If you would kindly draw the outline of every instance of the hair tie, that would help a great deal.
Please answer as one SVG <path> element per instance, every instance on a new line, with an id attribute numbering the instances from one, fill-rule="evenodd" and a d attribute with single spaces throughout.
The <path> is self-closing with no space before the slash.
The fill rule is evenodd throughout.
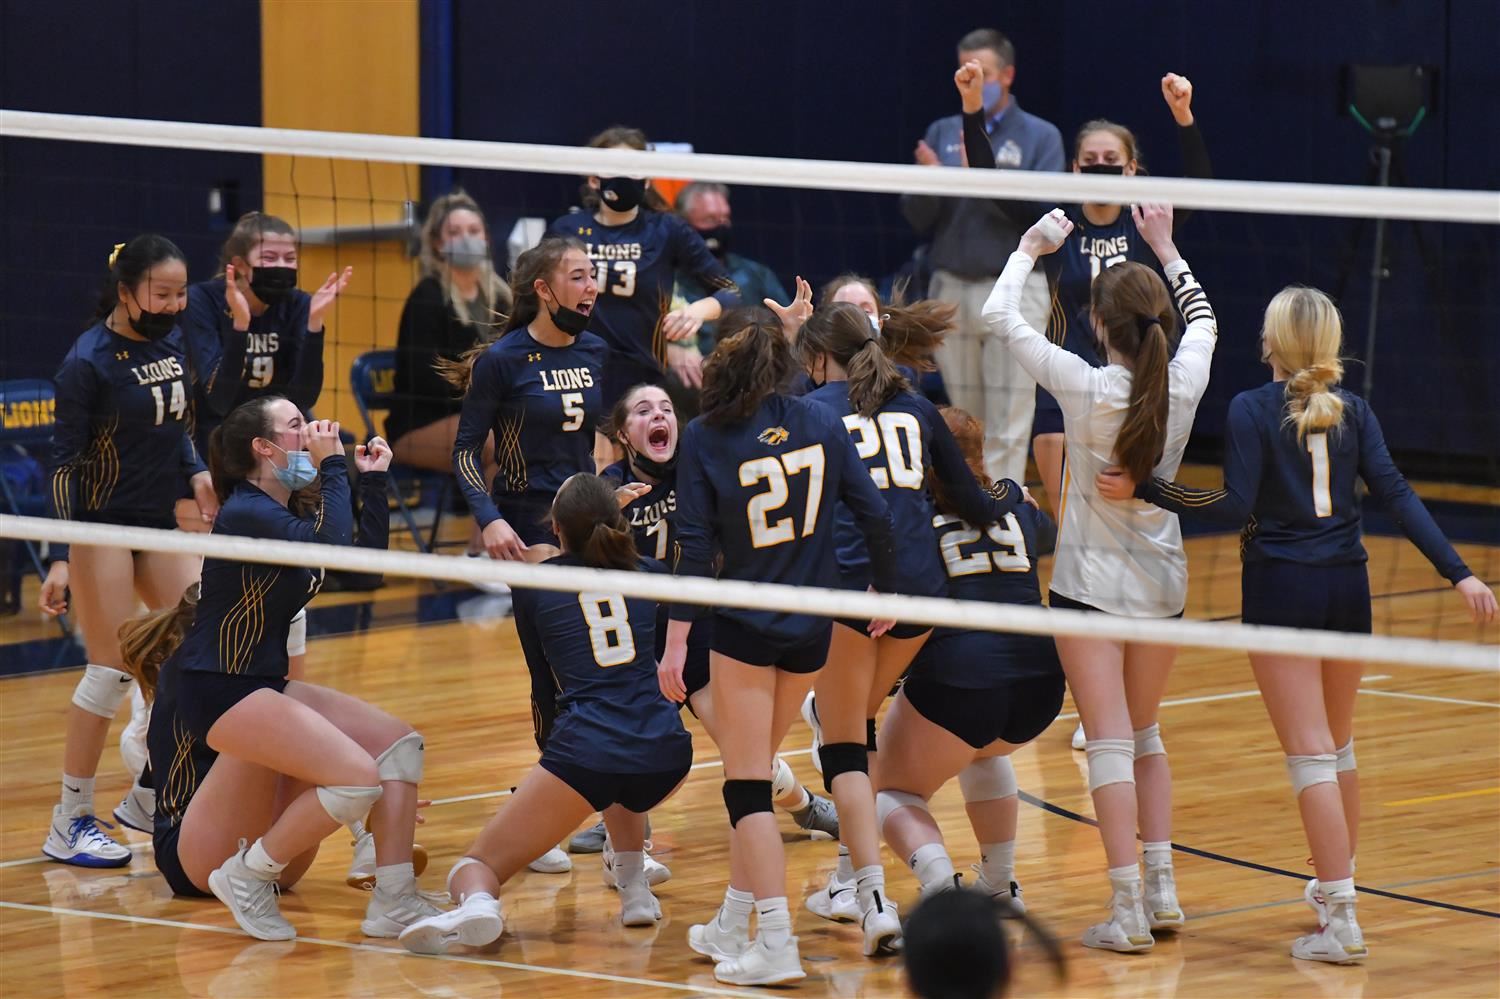
<path id="1" fill-rule="evenodd" d="M 878 342 L 878 337 L 872 336 L 865 339 L 860 349 L 862 350 L 869 345 Z"/>
<path id="2" fill-rule="evenodd" d="M 1144 336 L 1149 333 L 1151 326 L 1160 324 L 1160 318 L 1155 316 L 1137 315 L 1136 320 L 1137 327 L 1140 335 Z"/>
<path id="3" fill-rule="evenodd" d="M 113 249 L 108 259 L 108 266 L 112 268 L 115 264 L 118 256 L 127 243 L 115 243 Z"/>

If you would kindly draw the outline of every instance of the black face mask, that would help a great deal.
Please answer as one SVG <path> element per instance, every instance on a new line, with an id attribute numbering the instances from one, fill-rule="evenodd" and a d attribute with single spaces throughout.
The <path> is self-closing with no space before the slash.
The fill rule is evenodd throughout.
<path id="1" fill-rule="evenodd" d="M 643 199 L 645 190 L 645 180 L 626 177 L 601 178 L 600 196 L 602 203 L 613 211 L 628 212 L 640 205 Z"/>
<path id="2" fill-rule="evenodd" d="M 249 284 L 251 290 L 260 301 L 269 304 L 274 304 L 285 299 L 297 286 L 297 268 L 282 266 L 254 267 Z"/>
<path id="3" fill-rule="evenodd" d="M 1124 165 L 1120 164 L 1109 164 L 1095 163 L 1097 164 L 1083 165 L 1079 167 L 1079 171 L 1086 174 L 1107 175 L 1123 175 L 1124 171 Z"/>
<path id="4" fill-rule="evenodd" d="M 676 454 L 664 462 L 657 462 L 638 453 L 632 452 L 631 463 L 636 469 L 660 481 L 668 477 L 674 471 L 677 460 Z"/>
<path id="5" fill-rule="evenodd" d="M 151 312 L 143 309 L 139 316 L 129 318 L 130 326 L 137 334 L 149 341 L 157 341 L 169 335 L 177 325 L 178 313 Z"/>
<path id="6" fill-rule="evenodd" d="M 556 310 L 548 310 L 549 317 L 559 330 L 569 336 L 575 338 L 588 329 L 589 315 L 563 305 L 559 302 Z M 550 285 L 546 286 L 551 293 Z M 555 292 L 551 292 L 555 298 Z"/>
<path id="7" fill-rule="evenodd" d="M 699 234 L 712 254 L 721 259 L 728 254 L 730 245 L 732 228 L 727 224 L 704 230 L 698 230 Z"/>

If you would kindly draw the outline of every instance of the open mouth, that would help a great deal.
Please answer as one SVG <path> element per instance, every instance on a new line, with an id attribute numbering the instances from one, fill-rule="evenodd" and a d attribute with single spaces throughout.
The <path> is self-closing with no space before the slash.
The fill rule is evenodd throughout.
<path id="1" fill-rule="evenodd" d="M 576 311 L 577 311 L 585 315 L 590 315 L 595 304 L 593 300 L 583 300 L 576 307 Z"/>
<path id="2" fill-rule="evenodd" d="M 653 451 L 667 451 L 670 446 L 670 431 L 665 425 L 651 429 L 648 435 L 648 443 Z"/>

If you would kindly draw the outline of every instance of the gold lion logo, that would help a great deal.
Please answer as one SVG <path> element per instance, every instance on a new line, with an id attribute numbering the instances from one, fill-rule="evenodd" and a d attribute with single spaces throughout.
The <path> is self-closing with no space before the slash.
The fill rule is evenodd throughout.
<path id="1" fill-rule="evenodd" d="M 767 428 L 760 433 L 757 440 L 761 443 L 773 446 L 778 446 L 786 442 L 789 437 L 789 432 L 783 427 L 778 426 L 776 427 Z"/>

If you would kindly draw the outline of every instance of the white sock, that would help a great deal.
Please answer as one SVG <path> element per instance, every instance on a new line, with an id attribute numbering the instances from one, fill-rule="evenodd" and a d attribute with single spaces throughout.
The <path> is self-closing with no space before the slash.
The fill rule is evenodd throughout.
<path id="1" fill-rule="evenodd" d="M 376 890 L 391 896 L 397 896 L 412 891 L 415 887 L 415 877 L 413 863 L 409 861 L 404 863 L 380 866 L 376 866 Z"/>
<path id="2" fill-rule="evenodd" d="M 499 903 L 496 897 L 484 890 L 465 894 L 460 901 L 460 907 L 485 906 L 493 906 Z"/>
<path id="3" fill-rule="evenodd" d="M 1353 876 L 1335 881 L 1321 882 L 1322 893 L 1327 903 L 1352 903 L 1355 899 L 1355 886 Z"/>
<path id="4" fill-rule="evenodd" d="M 1015 840 L 998 843 L 980 844 L 981 857 L 980 874 L 994 888 L 1007 889 L 1013 879 L 1014 869 Z"/>
<path id="5" fill-rule="evenodd" d="M 838 853 L 838 864 L 835 874 L 836 879 L 842 882 L 852 881 L 855 877 L 851 856 L 847 847 L 841 844 Z"/>
<path id="6" fill-rule="evenodd" d="M 94 791 L 95 777 L 84 778 L 72 776 L 64 772 L 61 784 L 61 805 L 64 816 L 71 816 L 79 814 L 94 814 Z"/>
<path id="7" fill-rule="evenodd" d="M 1149 867 L 1172 866 L 1172 850 L 1171 841 L 1143 842 L 1144 862 Z"/>
<path id="8" fill-rule="evenodd" d="M 953 885 L 955 871 L 950 857 L 941 843 L 930 843 L 920 847 L 914 852 L 909 860 L 909 865 L 917 877 L 925 894 L 932 890 L 942 890 Z"/>
<path id="9" fill-rule="evenodd" d="M 346 827 L 356 842 L 365 834 L 366 830 L 363 820 L 357 820 L 350 823 Z"/>
<path id="10" fill-rule="evenodd" d="M 874 905 L 874 895 L 877 891 L 883 896 L 885 892 L 885 885 L 883 868 L 878 864 L 861 868 L 855 872 L 857 890 L 861 909 L 868 910 Z"/>
<path id="11" fill-rule="evenodd" d="M 809 807 L 811 803 L 811 797 L 806 787 L 798 783 L 794 792 L 797 796 L 795 804 L 782 804 L 781 806 L 787 811 L 794 813 L 800 812 Z"/>
<path id="12" fill-rule="evenodd" d="M 1110 868 L 1108 873 L 1113 889 L 1123 894 L 1131 894 L 1141 886 L 1141 874 L 1138 866 L 1133 864 L 1116 868 Z"/>
<path id="13" fill-rule="evenodd" d="M 720 925 L 726 929 L 747 929 L 751 912 L 755 909 L 755 900 L 753 894 L 740 891 L 731 886 L 726 889 L 725 898 L 718 915 Z"/>
<path id="14" fill-rule="evenodd" d="M 255 876 L 263 880 L 275 880 L 288 864 L 275 861 L 270 857 L 263 847 L 263 840 L 258 838 L 255 842 L 244 854 L 244 863 Z"/>
<path id="15" fill-rule="evenodd" d="M 758 900 L 755 905 L 757 914 L 759 935 L 767 947 L 773 949 L 784 946 L 791 935 L 791 921 L 786 897 L 782 897 Z"/>
<path id="16" fill-rule="evenodd" d="M 613 853 L 616 881 L 621 888 L 639 881 L 644 883 L 645 877 L 644 871 L 645 859 L 645 851 L 617 851 Z"/>

